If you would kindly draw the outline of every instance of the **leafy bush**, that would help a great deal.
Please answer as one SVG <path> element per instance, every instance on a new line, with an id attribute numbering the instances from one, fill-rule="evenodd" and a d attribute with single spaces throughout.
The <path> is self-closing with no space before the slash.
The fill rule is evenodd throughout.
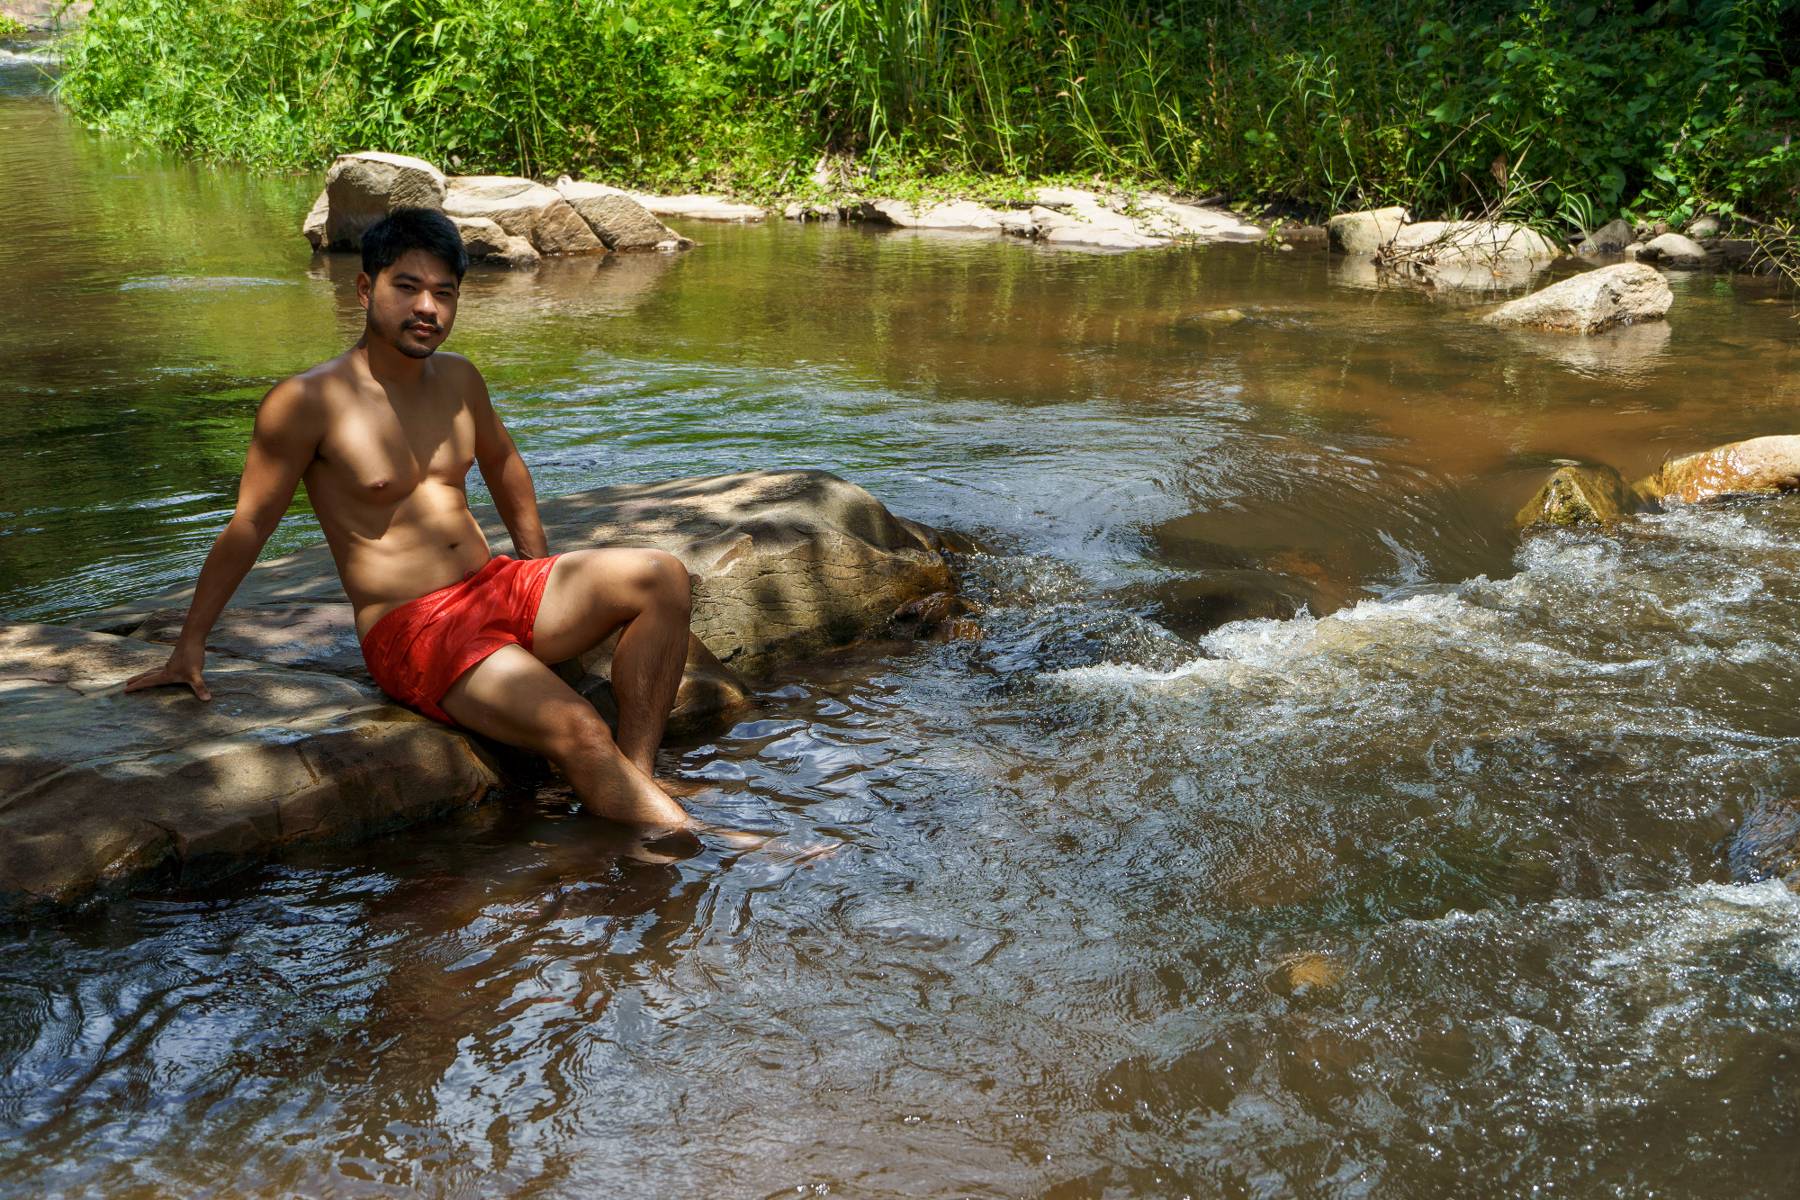
<path id="1" fill-rule="evenodd" d="M 374 146 L 423 155 L 461 171 L 583 172 L 651 186 L 712 186 L 758 195 L 799 191 L 820 153 L 853 154 L 876 183 L 897 186 L 938 174 L 1020 177 L 1075 173 L 1324 208 L 1401 201 L 1425 212 L 1474 206 L 1509 176 L 1549 181 L 1530 195 L 1544 216 L 1606 217 L 1621 209 L 1680 215 L 1703 207 L 1763 213 L 1790 211 L 1800 193 L 1800 0 L 1669 0 L 1565 5 L 1544 0 L 1169 0 L 404 0 L 102 0 L 72 38 L 61 95 L 95 126 L 205 154 L 265 163 L 318 165 L 337 151 Z"/>

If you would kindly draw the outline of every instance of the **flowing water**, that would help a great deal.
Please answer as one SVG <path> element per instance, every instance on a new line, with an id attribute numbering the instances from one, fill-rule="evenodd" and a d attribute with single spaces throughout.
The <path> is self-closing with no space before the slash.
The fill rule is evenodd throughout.
<path id="1" fill-rule="evenodd" d="M 1800 784 L 1800 500 L 1730 505 L 1637 518 L 1617 533 L 1516 537 L 1509 516 L 1561 458 L 1649 471 L 1667 454 L 1795 427 L 1800 349 L 1791 308 L 1745 282 L 1681 277 L 1670 323 L 1583 342 L 1485 329 L 1467 300 L 1376 287 L 1320 254 L 1235 247 L 1118 256 L 783 224 L 696 228 L 693 253 L 471 274 L 453 344 L 481 364 L 544 492 L 756 467 L 821 466 L 864 484 L 899 512 L 976 536 L 987 550 L 960 563 L 980 636 L 868 647 L 782 675 L 730 731 L 666 751 L 707 814 L 782 831 L 771 849 L 653 865 L 628 858 L 554 787 L 376 844 L 296 855 L 203 892 L 142 897 L 0 934 L 0 1189 L 16 1195 L 1790 1196 L 1800 1189 L 1800 900 L 1776 883 L 1732 882 L 1725 849 L 1747 806 Z M 357 332 L 352 264 L 310 257 L 296 229 L 317 183 L 139 156 L 78 131 L 44 97 L 37 65 L 0 56 L 0 612 L 13 619 L 62 619 L 191 577 L 227 511 L 254 405 L 272 380 L 334 353 Z M 317 537 L 302 501 L 276 538 L 281 550 Z M 1193 319 L 1232 305 L 1241 323 Z"/>

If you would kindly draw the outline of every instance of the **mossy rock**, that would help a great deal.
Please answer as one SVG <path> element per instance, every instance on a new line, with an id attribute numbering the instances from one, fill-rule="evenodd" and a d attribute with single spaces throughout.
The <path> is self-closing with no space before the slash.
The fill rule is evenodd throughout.
<path id="1" fill-rule="evenodd" d="M 1638 498 L 1617 470 L 1608 466 L 1571 466 L 1560 467 L 1517 515 L 1516 524 L 1523 529 L 1543 527 L 1567 528 L 1585 526 L 1610 526 L 1639 509 Z"/>

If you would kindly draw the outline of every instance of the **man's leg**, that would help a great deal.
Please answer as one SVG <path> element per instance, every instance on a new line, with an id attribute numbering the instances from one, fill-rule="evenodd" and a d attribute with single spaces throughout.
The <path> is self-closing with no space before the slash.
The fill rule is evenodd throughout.
<path id="1" fill-rule="evenodd" d="M 459 677 L 439 703 L 458 724 L 476 732 L 545 756 L 563 773 L 588 811 L 617 821 L 655 828 L 688 828 L 691 823 L 686 812 L 620 751 L 594 707 L 560 680 L 553 670 L 521 647 L 508 644 Z"/>
<path id="2" fill-rule="evenodd" d="M 533 634 L 533 653 L 546 664 L 577 658 L 624 625 L 612 662 L 612 683 L 619 714 L 617 745 L 626 758 L 647 776 L 654 774 L 654 761 L 681 678 L 689 641 L 690 587 L 686 569 L 677 558 L 662 551 L 618 548 L 570 552 L 559 557 L 548 580 Z"/>

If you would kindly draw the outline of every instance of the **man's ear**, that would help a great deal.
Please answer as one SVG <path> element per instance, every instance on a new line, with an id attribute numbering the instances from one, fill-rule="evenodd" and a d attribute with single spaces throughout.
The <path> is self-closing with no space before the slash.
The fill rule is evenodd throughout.
<path id="1" fill-rule="evenodd" d="M 371 277 L 365 272 L 359 272 L 356 282 L 356 289 L 359 302 L 365 310 L 369 307 L 373 284 Z"/>

